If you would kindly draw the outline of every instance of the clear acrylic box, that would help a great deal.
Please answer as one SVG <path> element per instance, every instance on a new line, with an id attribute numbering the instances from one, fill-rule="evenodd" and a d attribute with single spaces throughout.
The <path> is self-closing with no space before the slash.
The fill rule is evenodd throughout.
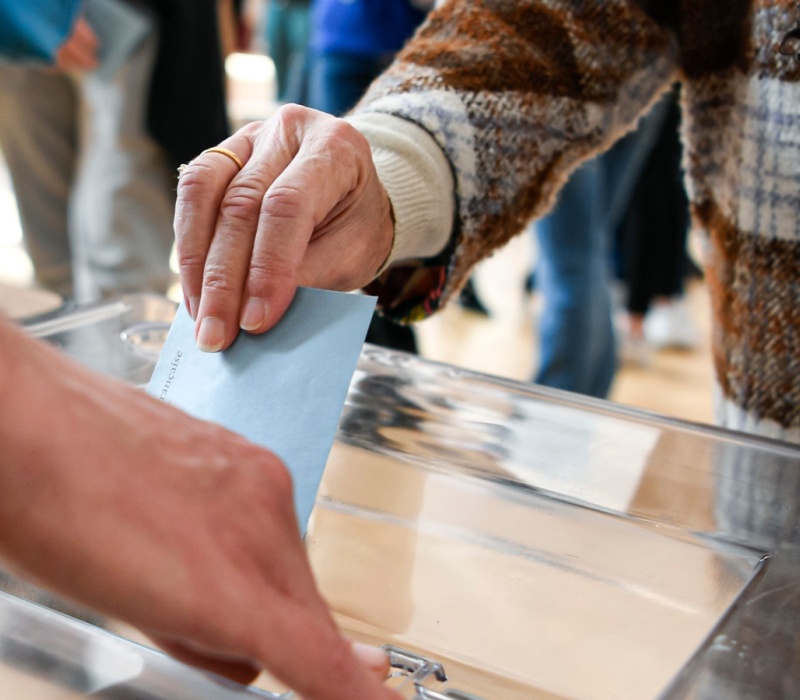
<path id="1" fill-rule="evenodd" d="M 688 423 L 566 393 L 501 379 L 365 345 L 342 415 L 305 543 L 320 586 L 343 630 L 351 637 L 390 648 L 394 669 L 387 682 L 406 698 L 632 700 L 655 698 L 800 698 L 800 512 L 800 447 Z M 65 311 L 29 326 L 29 330 L 94 368 L 139 385 L 146 384 L 176 307 L 159 297 L 125 297 L 111 303 Z M 140 697 L 207 697 L 191 685 L 197 673 L 125 637 L 88 626 L 88 636 L 104 635 L 100 646 L 140 654 L 178 685 Z M 249 691 L 200 674 L 219 693 L 281 693 L 267 676 Z M 2 606 L 31 606 L 26 600 L 0 597 L 0 650 L 7 636 Z M 4 671 L 20 672 L 7 653 L 0 651 L 0 688 Z M 153 674 L 125 680 L 126 693 Z M 31 631 L 28 647 L 35 650 L 43 641 Z M 44 673 L 28 663 L 26 674 L 39 679 Z M 48 636 L 55 639 L 70 634 L 59 627 Z M 82 669 L 88 662 L 83 655 L 71 664 Z"/>

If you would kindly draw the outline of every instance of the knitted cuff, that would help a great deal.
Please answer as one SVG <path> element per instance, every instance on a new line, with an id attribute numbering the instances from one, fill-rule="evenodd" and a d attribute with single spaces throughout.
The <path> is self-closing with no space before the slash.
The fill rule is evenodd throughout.
<path id="1" fill-rule="evenodd" d="M 443 250 L 451 235 L 455 210 L 454 181 L 448 161 L 440 148 L 427 132 L 412 122 L 391 115 L 371 112 L 352 115 L 346 119 L 365 136 L 370 144 L 377 173 L 387 192 L 393 211 L 395 223 L 395 234 L 392 250 L 378 274 L 393 263 L 404 260 L 432 257 Z"/>

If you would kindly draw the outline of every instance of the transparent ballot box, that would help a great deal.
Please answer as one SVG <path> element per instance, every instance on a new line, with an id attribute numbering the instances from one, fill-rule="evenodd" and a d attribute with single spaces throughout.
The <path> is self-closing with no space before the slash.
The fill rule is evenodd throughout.
<path id="1" fill-rule="evenodd" d="M 305 543 L 321 590 L 347 636 L 388 648 L 394 669 L 386 682 L 405 698 L 609 700 L 800 697 L 800 447 L 688 423 L 570 394 L 492 377 L 365 344 L 347 398 Z M 16 692 L 14 698 L 116 697 L 168 698 L 291 697 L 265 675 L 250 690 L 190 669 L 150 648 L 120 626 L 62 615 L 12 580 L 0 601 L 0 689 L 10 677 L 21 687 L 47 685 L 49 694 Z M 158 297 L 125 297 L 110 303 L 64 311 L 27 325 L 30 331 L 98 370 L 140 385 L 147 383 L 176 307 Z"/>

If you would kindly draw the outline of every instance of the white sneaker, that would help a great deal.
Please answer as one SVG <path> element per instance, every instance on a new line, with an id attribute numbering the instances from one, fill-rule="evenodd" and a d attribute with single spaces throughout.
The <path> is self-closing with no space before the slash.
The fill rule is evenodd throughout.
<path id="1" fill-rule="evenodd" d="M 620 363 L 625 366 L 646 368 L 650 365 L 651 357 L 651 346 L 645 337 L 641 336 L 633 336 L 625 333 L 618 335 L 618 351 Z"/>
<path id="2" fill-rule="evenodd" d="M 644 334 L 650 344 L 656 349 L 669 348 L 692 349 L 697 348 L 699 341 L 698 332 L 684 297 L 678 297 L 665 302 L 655 303 L 647 314 L 644 321 Z"/>
<path id="3" fill-rule="evenodd" d="M 617 351 L 620 364 L 631 367 L 646 367 L 650 364 L 652 348 L 641 330 L 637 333 L 632 332 L 629 318 L 626 313 L 622 312 L 615 316 L 615 323 L 617 342 Z"/>

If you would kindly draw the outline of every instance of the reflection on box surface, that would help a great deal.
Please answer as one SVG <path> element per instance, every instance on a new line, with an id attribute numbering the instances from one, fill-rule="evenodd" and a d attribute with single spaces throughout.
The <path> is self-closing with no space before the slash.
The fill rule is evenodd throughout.
<path id="1" fill-rule="evenodd" d="M 441 662 L 448 680 L 431 673 L 416 685 L 394 681 L 405 697 L 423 697 L 428 688 L 439 697 L 621 699 L 668 697 L 712 697 L 723 681 L 730 697 L 747 697 L 733 670 L 735 661 L 744 674 L 754 646 L 735 649 L 739 661 L 721 653 L 721 640 L 758 628 L 761 599 L 796 566 L 796 510 L 775 511 L 756 503 L 781 477 L 798 471 L 799 449 L 618 408 L 609 404 L 469 372 L 365 345 L 342 416 L 306 541 L 321 589 L 348 635 L 379 644 L 388 643 Z M 140 385 L 147 381 L 175 306 L 163 299 L 134 297 L 40 322 L 30 329 L 95 368 Z M 775 654 L 793 683 L 797 675 L 795 651 L 791 645 Z M 788 606 L 789 619 L 774 622 L 791 630 L 798 607 Z"/>

